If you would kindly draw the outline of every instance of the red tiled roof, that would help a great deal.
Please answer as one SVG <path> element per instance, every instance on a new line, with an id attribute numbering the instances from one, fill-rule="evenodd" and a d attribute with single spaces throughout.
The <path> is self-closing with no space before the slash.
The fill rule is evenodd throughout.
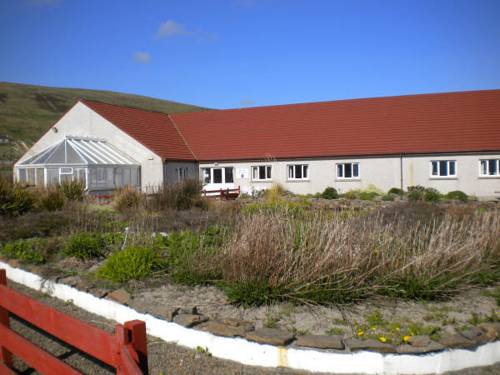
<path id="1" fill-rule="evenodd" d="M 162 158 L 164 159 L 187 160 L 194 160 L 194 157 L 177 129 L 170 119 L 168 114 L 109 104 L 87 100 L 81 100 L 85 105 L 109 121 Z"/>
<path id="2" fill-rule="evenodd" d="M 404 154 L 487 151 L 500 151 L 500 90 L 479 91 L 346 100 L 228 110 L 216 110 L 168 115 L 159 113 L 86 101 L 84 103 L 162 157 L 169 159 L 211 161 L 278 158 L 298 158 L 340 156 L 367 156 Z"/>
<path id="3" fill-rule="evenodd" d="M 377 155 L 500 150 L 500 90 L 434 94 L 347 100 L 242 109 L 175 114 L 171 116 L 199 161 L 241 159 L 286 158 Z"/>

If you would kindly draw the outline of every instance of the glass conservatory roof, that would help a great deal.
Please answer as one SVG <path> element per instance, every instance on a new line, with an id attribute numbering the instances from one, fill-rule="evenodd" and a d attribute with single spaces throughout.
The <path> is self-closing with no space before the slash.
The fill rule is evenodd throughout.
<path id="1" fill-rule="evenodd" d="M 93 165 L 101 164 L 108 165 L 137 165 L 138 163 L 133 159 L 120 151 L 108 143 L 104 140 L 100 140 L 87 138 L 78 138 L 68 137 L 60 142 L 44 150 L 38 154 L 22 162 L 20 165 L 60 164 L 70 164 Z"/>

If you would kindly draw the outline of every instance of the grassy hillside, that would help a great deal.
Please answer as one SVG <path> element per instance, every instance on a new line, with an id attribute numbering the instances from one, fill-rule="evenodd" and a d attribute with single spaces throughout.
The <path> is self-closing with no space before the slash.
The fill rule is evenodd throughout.
<path id="1" fill-rule="evenodd" d="M 22 153 L 26 146 L 30 146 L 35 141 L 57 121 L 62 115 L 66 111 L 80 99 L 96 100 L 114 104 L 118 104 L 151 110 L 163 111 L 169 113 L 202 110 L 200 107 L 142 96 L 106 91 L 61 88 L 57 88 L 0 82 L 0 138 L 7 136 L 15 141 L 7 145 L 0 144 L 0 163 L 17 159 Z"/>

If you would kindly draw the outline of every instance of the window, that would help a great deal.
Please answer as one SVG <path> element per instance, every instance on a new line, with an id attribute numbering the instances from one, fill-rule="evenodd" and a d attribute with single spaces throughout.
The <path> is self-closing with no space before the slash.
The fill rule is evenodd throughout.
<path id="1" fill-rule="evenodd" d="M 480 176 L 500 176 L 500 159 L 490 159 L 486 160 L 481 160 L 480 163 Z"/>
<path id="2" fill-rule="evenodd" d="M 266 166 L 262 165 L 264 166 L 253 166 L 252 169 L 252 180 L 259 181 L 267 181 L 271 180 L 271 166 Z"/>
<path id="3" fill-rule="evenodd" d="M 234 182 L 233 173 L 233 168 L 231 167 L 226 167 L 225 169 L 224 167 L 225 175 L 225 183 L 232 183 Z"/>
<path id="4" fill-rule="evenodd" d="M 210 182 L 210 168 L 202 168 L 202 181 L 203 185 L 209 184 Z"/>
<path id="5" fill-rule="evenodd" d="M 220 168 L 215 168 L 212 170 L 213 176 L 213 183 L 218 184 L 222 183 L 222 169 Z"/>
<path id="6" fill-rule="evenodd" d="M 352 179 L 359 178 L 359 165 L 358 161 L 353 163 L 338 163 L 337 166 L 337 178 L 340 179 Z"/>
<path id="7" fill-rule="evenodd" d="M 456 161 L 454 160 L 440 160 L 438 161 L 432 161 L 431 164 L 431 177 L 456 177 Z"/>
<path id="8" fill-rule="evenodd" d="M 175 171 L 177 179 L 178 182 L 182 181 L 185 179 L 186 179 L 188 172 L 188 168 L 186 167 L 181 167 L 179 168 L 175 168 Z"/>
<path id="9" fill-rule="evenodd" d="M 288 179 L 291 180 L 307 180 L 308 178 L 308 165 L 306 164 L 296 164 L 294 165 L 289 165 L 288 168 Z"/>
<path id="10" fill-rule="evenodd" d="M 202 181 L 204 185 L 212 183 L 213 184 L 233 183 L 234 181 L 233 171 L 233 167 L 219 167 L 217 168 L 202 168 L 201 171 Z"/>

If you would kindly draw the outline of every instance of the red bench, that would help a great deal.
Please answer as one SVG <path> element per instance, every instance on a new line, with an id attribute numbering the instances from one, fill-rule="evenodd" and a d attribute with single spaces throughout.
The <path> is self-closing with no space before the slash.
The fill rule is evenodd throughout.
<path id="1" fill-rule="evenodd" d="M 233 189 L 221 189 L 223 188 L 216 190 L 203 190 L 202 193 L 203 196 L 209 198 L 233 199 L 235 199 L 239 197 L 240 193 L 240 187 Z"/>
<path id="2" fill-rule="evenodd" d="M 0 375 L 7 374 L 16 374 L 11 368 L 13 354 L 42 374 L 81 374 L 77 370 L 32 343 L 9 328 L 9 313 L 13 314 L 51 335 L 104 363 L 116 369 L 116 374 L 131 375 L 148 374 L 146 326 L 143 321 L 136 320 L 116 325 L 114 334 L 109 333 L 94 326 L 74 318 L 30 298 L 12 289 L 7 287 L 6 271 L 2 269 L 0 273 Z"/>

